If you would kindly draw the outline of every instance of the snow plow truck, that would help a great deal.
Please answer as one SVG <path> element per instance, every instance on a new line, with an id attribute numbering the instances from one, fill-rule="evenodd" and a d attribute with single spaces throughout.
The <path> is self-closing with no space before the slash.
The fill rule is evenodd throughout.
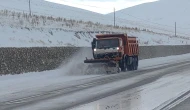
<path id="1" fill-rule="evenodd" d="M 93 59 L 88 59 L 87 57 L 85 61 L 84 59 L 84 63 L 97 64 L 104 64 L 105 70 L 107 73 L 118 72 L 118 73 L 121 71 L 125 72 L 126 70 L 131 71 L 137 70 L 138 68 L 139 60 L 138 55 L 139 57 L 139 46 L 138 41 L 136 37 L 131 37 L 126 34 L 99 34 L 101 35 L 96 35 L 96 38 L 94 38 L 91 44 L 92 49 Z"/>

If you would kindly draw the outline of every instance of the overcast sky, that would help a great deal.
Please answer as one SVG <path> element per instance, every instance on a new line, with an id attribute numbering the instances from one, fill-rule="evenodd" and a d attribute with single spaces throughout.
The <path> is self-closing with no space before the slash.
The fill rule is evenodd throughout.
<path id="1" fill-rule="evenodd" d="M 116 11 L 119 10 L 129 7 L 144 3 L 158 1 L 156 0 L 45 0 L 48 1 L 62 4 L 76 7 L 88 10 L 99 13 L 103 14 L 107 14 L 108 13 L 113 12 L 115 6 Z"/>

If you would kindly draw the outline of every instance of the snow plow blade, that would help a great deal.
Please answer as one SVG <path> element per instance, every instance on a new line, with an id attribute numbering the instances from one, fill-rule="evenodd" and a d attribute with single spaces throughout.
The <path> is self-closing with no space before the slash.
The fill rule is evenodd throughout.
<path id="1" fill-rule="evenodd" d="M 109 60 L 104 60 L 106 59 L 102 60 L 103 59 L 93 60 L 88 59 L 83 62 L 85 63 L 109 63 L 111 61 Z"/>
<path id="2" fill-rule="evenodd" d="M 104 70 L 105 72 L 110 74 L 111 73 L 119 73 L 120 72 L 120 68 L 119 67 L 118 62 L 111 59 L 88 59 L 84 60 L 84 63 L 92 64 L 91 66 L 90 64 L 89 70 L 92 71 L 93 71 L 92 68 L 96 68 L 96 70 L 101 70 L 100 68 L 104 68 L 102 70 Z"/>
<path id="3" fill-rule="evenodd" d="M 110 67 L 116 67 L 117 66 L 117 62 L 112 60 L 106 59 L 88 59 L 84 60 L 84 63 L 89 63 L 94 64 L 92 63 L 102 64 L 106 64 Z"/>

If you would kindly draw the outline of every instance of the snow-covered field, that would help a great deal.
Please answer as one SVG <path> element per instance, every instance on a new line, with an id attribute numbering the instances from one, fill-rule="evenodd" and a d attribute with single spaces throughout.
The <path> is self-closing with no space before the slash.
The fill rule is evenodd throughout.
<path id="1" fill-rule="evenodd" d="M 124 20 L 117 17 L 117 23 L 120 27 L 113 28 L 112 23 L 113 25 L 113 18 L 108 15 L 103 15 L 96 13 L 76 8 L 58 4 L 53 3 L 42 0 L 31 0 L 31 4 L 33 16 L 31 18 L 28 14 L 28 1 L 22 0 L 0 0 L 0 36 L 1 36 L 0 47 L 28 47 L 45 46 L 49 47 L 52 46 L 89 46 L 92 39 L 96 34 L 109 33 L 115 32 L 120 33 L 126 33 L 129 35 L 138 37 L 141 46 L 146 45 L 185 45 L 190 44 L 190 40 L 187 36 L 182 34 L 176 37 L 175 38 L 173 33 L 165 31 L 165 27 L 154 27 L 149 28 L 150 24 L 146 25 L 141 22 L 129 20 Z"/>

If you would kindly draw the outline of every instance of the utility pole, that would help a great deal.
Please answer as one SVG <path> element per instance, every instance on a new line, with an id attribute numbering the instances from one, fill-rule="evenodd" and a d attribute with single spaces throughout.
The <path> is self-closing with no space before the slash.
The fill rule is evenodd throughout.
<path id="1" fill-rule="evenodd" d="M 114 8 L 114 28 L 115 26 L 115 6 Z"/>
<path id="2" fill-rule="evenodd" d="M 175 38 L 177 36 L 176 31 L 177 33 L 177 26 L 175 21 Z"/>
<path id="3" fill-rule="evenodd" d="M 29 0 L 29 14 L 31 17 L 31 1 Z"/>

